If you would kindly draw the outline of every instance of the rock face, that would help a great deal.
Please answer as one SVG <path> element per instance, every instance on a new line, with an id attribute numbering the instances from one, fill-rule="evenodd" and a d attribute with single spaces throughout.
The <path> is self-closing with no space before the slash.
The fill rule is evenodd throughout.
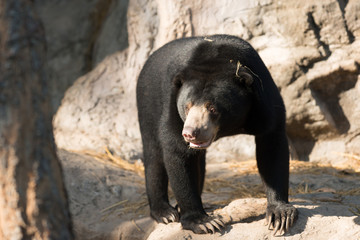
<path id="1" fill-rule="evenodd" d="M 85 2 L 81 0 L 67 0 L 63 1 L 51 0 L 35 0 L 35 6 L 38 14 L 42 20 L 46 32 L 47 44 L 47 61 L 49 77 L 54 79 L 53 89 L 50 89 L 52 96 L 52 103 L 55 110 L 58 107 L 66 89 L 70 87 L 76 79 L 89 71 L 107 55 L 127 47 L 126 15 L 128 0 L 90 0 Z"/>
<path id="2" fill-rule="evenodd" d="M 92 64 L 99 63 L 97 67 L 89 73 L 81 77 L 68 89 L 54 120 L 55 136 L 58 147 L 70 150 L 86 150 L 103 151 L 103 147 L 107 146 L 116 154 L 128 160 L 141 158 L 141 144 L 136 115 L 135 88 L 138 74 L 149 54 L 170 40 L 188 36 L 218 34 L 230 34 L 239 36 L 250 42 L 259 53 L 268 67 L 282 94 L 287 108 L 287 118 L 288 134 L 291 144 L 292 157 L 301 160 L 340 162 L 344 153 L 360 154 L 360 87 L 359 74 L 360 52 L 360 2 L 356 0 L 290 1 L 263 0 L 255 1 L 246 0 L 240 1 L 196 1 L 134 0 L 128 1 L 88 1 L 79 13 L 74 12 L 76 1 L 51 1 L 39 6 L 45 21 L 49 44 L 49 64 L 55 78 L 67 79 L 80 75 L 87 64 L 86 54 L 91 55 Z M 228 159 L 239 158 L 243 159 L 254 158 L 254 149 L 253 138 L 249 136 L 237 136 L 219 141 L 210 148 L 209 155 L 212 161 L 222 161 Z M 71 20 L 79 23 L 89 12 L 99 20 L 85 21 L 81 28 L 69 21 L 67 25 L 60 25 L 69 15 Z M 48 19 L 46 11 L 56 12 L 59 7 L 70 10 L 58 18 Z M 66 48 L 62 51 L 59 41 L 64 38 L 71 47 L 77 49 Z M 114 52 L 103 61 L 102 57 Z M 68 35 L 59 37 L 62 33 Z"/>
<path id="3" fill-rule="evenodd" d="M 96 240 L 101 239 L 117 240 L 121 239 L 140 240 L 144 239 L 155 240 L 164 239 L 175 240 L 194 239 L 201 240 L 224 239 L 228 240 L 247 239 L 285 239 L 289 240 L 312 239 L 326 240 L 331 239 L 360 239 L 360 174 L 313 163 L 292 161 L 291 165 L 292 173 L 290 180 L 290 201 L 299 209 L 299 218 L 289 232 L 283 237 L 272 237 L 273 232 L 264 225 L 266 201 L 260 177 L 257 173 L 255 160 L 238 163 L 234 162 L 216 163 L 208 163 L 207 169 L 204 192 L 202 196 L 206 211 L 220 216 L 227 225 L 226 229 L 221 233 L 199 235 L 187 230 L 182 230 L 180 223 L 172 223 L 168 225 L 156 224 L 149 216 L 149 209 L 145 192 L 144 178 L 131 171 L 125 170 L 115 166 L 108 161 L 104 163 L 91 157 L 60 150 L 58 154 L 63 167 L 76 239 Z M 175 200 L 171 194 L 170 202 L 175 205 Z"/>

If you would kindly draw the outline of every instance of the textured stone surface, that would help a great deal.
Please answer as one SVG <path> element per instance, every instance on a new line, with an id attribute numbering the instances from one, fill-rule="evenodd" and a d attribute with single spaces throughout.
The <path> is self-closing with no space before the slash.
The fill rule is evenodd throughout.
<path id="1" fill-rule="evenodd" d="M 91 150 L 102 152 L 105 145 L 117 154 L 128 160 L 141 158 L 141 145 L 136 113 L 135 96 L 136 80 L 140 70 L 150 53 L 169 41 L 180 37 L 221 33 L 237 35 L 247 40 L 256 48 L 268 67 L 283 96 L 287 109 L 287 125 L 293 158 L 305 160 L 338 162 L 342 160 L 339 153 L 352 153 L 359 154 L 360 128 L 359 114 L 360 106 L 359 74 L 360 52 L 360 22 L 359 13 L 360 3 L 355 0 L 345 1 L 327 0 L 316 2 L 308 0 L 299 2 L 294 0 L 288 1 L 263 0 L 259 1 L 197 1 L 133 0 L 128 3 L 124 1 L 113 1 L 107 11 L 107 16 L 102 18 L 104 23 L 99 27 L 94 50 L 96 62 L 101 62 L 94 70 L 78 79 L 67 92 L 60 108 L 55 117 L 55 136 L 58 147 L 73 150 Z M 215 142 L 209 151 L 209 155 L 212 161 L 223 161 L 236 158 L 243 159 L 254 158 L 254 149 L 253 136 L 237 136 Z M 115 50 L 117 41 L 121 42 L 119 49 L 125 48 L 121 52 L 117 52 L 101 61 L 102 57 Z M 127 6 L 127 26 L 123 26 L 124 14 Z M 64 62 L 69 65 L 77 60 Z M 69 67 L 70 72 L 79 68 Z M 124 36 L 128 36 L 128 41 L 124 41 Z M 86 5 L 90 9 L 91 1 Z M 87 27 L 86 22 L 82 31 Z M 53 39 L 50 33 L 49 40 Z"/>
<path id="2" fill-rule="evenodd" d="M 260 178 L 255 169 L 255 161 L 244 162 L 240 164 L 228 163 L 208 163 L 207 168 L 207 174 L 202 199 L 207 212 L 220 215 L 227 226 L 224 232 L 211 235 L 197 235 L 189 231 L 181 229 L 180 223 L 174 223 L 167 225 L 155 223 L 149 216 L 149 209 L 145 193 L 144 178 L 131 171 L 125 170 L 115 166 L 108 161 L 104 163 L 91 157 L 60 150 L 58 154 L 63 166 L 76 239 L 85 239 L 89 240 L 106 239 L 156 240 L 163 239 L 175 240 L 192 239 L 225 239 L 229 240 L 246 239 L 317 239 L 321 240 L 334 239 L 360 239 L 360 197 L 360 175 L 328 166 L 324 167 L 315 166 L 311 163 L 302 163 L 303 167 L 292 164 L 293 173 L 290 178 L 290 200 L 298 209 L 300 213 L 298 220 L 285 237 L 273 237 L 272 232 L 264 224 L 264 216 L 266 201 Z M 170 203 L 175 205 L 174 198 L 170 194 Z"/>
<path id="3" fill-rule="evenodd" d="M 54 109 L 58 108 L 66 90 L 74 83 L 77 78 L 88 72 L 107 55 L 119 50 L 125 49 L 127 45 L 126 19 L 126 15 L 128 0 L 90 0 L 86 1 L 78 0 L 65 0 L 61 1 L 53 0 L 35 0 L 35 6 L 39 16 L 43 22 L 46 33 L 47 45 L 47 61 L 49 77 L 54 79 L 54 87 L 50 89 L 52 97 L 52 104 Z"/>
<path id="4" fill-rule="evenodd" d="M 189 231 L 182 230 L 179 223 L 173 223 L 167 226 L 163 224 L 159 224 L 147 239 L 150 240 L 180 240 L 185 239 L 208 240 L 225 239 L 223 240 L 246 239 L 289 239 L 293 240 L 304 239 L 357 239 L 360 235 L 360 230 L 358 218 L 352 215 L 344 206 L 335 203 L 318 203 L 302 202 L 294 205 L 299 209 L 299 217 L 295 226 L 285 235 L 281 237 L 277 236 L 274 237 L 272 231 L 265 226 L 265 219 L 255 217 L 259 214 L 259 208 L 266 206 L 266 199 L 240 199 L 230 203 L 229 205 L 220 211 L 222 214 L 227 215 L 226 211 L 234 210 L 229 215 L 237 219 L 236 223 L 232 225 L 223 233 L 216 233 L 212 235 L 196 235 Z M 336 220 L 334 222 L 334 215 L 338 215 Z M 249 221 L 248 215 L 253 218 Z"/>

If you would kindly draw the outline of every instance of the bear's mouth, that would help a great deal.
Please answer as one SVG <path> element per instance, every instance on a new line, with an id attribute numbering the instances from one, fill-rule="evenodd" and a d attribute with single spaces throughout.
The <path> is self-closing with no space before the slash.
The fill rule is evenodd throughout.
<path id="1" fill-rule="evenodd" d="M 213 141 L 213 138 L 208 141 L 204 142 L 193 142 L 189 141 L 189 147 L 195 149 L 205 149 L 209 147 Z"/>
<path id="2" fill-rule="evenodd" d="M 209 147 L 211 145 L 212 141 L 207 141 L 209 142 L 205 142 L 197 143 L 189 142 L 189 146 L 192 148 L 197 149 L 205 149 Z"/>

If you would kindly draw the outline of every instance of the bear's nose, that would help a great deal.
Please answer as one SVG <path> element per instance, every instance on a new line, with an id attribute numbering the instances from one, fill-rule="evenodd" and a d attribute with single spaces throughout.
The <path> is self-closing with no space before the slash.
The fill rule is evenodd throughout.
<path id="1" fill-rule="evenodd" d="M 196 129 L 191 127 L 184 127 L 183 131 L 182 132 L 183 137 L 187 140 L 190 141 L 192 141 L 196 139 L 199 135 L 200 131 L 200 129 Z"/>

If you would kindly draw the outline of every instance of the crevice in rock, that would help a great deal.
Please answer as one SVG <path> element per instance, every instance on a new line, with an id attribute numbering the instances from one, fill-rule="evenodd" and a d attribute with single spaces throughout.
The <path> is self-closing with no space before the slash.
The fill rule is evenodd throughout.
<path id="1" fill-rule="evenodd" d="M 195 35 L 194 32 L 195 34 L 195 30 L 193 24 L 193 18 L 192 9 L 190 8 L 189 7 L 188 11 L 190 26 L 190 31 L 191 31 L 190 35 L 191 37 Z"/>
<path id="2" fill-rule="evenodd" d="M 349 41 L 350 43 L 354 42 L 355 38 L 355 37 L 351 31 L 350 31 L 348 27 L 347 22 L 345 15 L 346 10 L 345 9 L 348 3 L 348 0 L 338 0 L 339 7 L 341 11 L 345 29 L 348 36 Z"/>
<path id="3" fill-rule="evenodd" d="M 329 46 L 325 42 L 321 40 L 321 34 L 320 36 L 321 27 L 316 24 L 318 23 L 316 23 L 312 12 L 308 12 L 307 15 L 307 21 L 309 25 L 309 30 L 312 30 L 314 33 L 315 37 L 318 42 L 319 46 L 323 48 L 324 52 L 325 55 L 323 56 L 325 60 L 326 59 L 331 55 L 331 52 Z"/>
<path id="4" fill-rule="evenodd" d="M 321 34 L 320 36 L 321 27 L 316 23 L 312 12 L 308 12 L 307 15 L 308 29 L 305 31 L 311 31 L 313 32 L 317 42 L 318 42 L 318 47 L 320 54 L 320 56 L 313 58 L 308 58 L 306 59 L 306 64 L 304 64 L 305 62 L 297 63 L 296 66 L 296 71 L 294 71 L 290 84 L 296 81 L 296 79 L 302 75 L 307 73 L 314 65 L 316 63 L 320 61 L 326 60 L 330 57 L 331 53 L 329 45 L 325 43 L 325 42 L 321 40 Z"/>
<path id="5" fill-rule="evenodd" d="M 99 98 L 97 98 L 97 99 L 92 107 L 87 110 L 87 112 L 90 112 L 97 107 L 101 99 Z"/>
<path id="6" fill-rule="evenodd" d="M 87 72 L 91 70 L 93 66 L 94 60 L 94 48 L 96 41 L 100 35 L 101 29 L 107 17 L 113 2 L 113 0 L 99 0 L 95 6 L 95 8 L 91 14 L 90 15 L 90 19 L 93 27 L 91 36 L 90 37 L 89 44 L 87 50 L 85 54 L 85 67 L 84 71 Z"/>
<path id="7" fill-rule="evenodd" d="M 350 124 L 340 104 L 340 94 L 351 89 L 355 87 L 357 80 L 358 75 L 355 73 L 346 71 L 339 67 L 338 71 L 330 73 L 330 74 L 310 82 L 309 87 L 315 100 L 323 112 L 325 117 L 328 121 L 330 125 L 336 128 L 338 133 L 341 134 L 347 133 L 350 128 Z M 359 66 L 356 67 L 359 69 Z M 325 116 L 330 115 L 327 117 Z"/>
<path id="8" fill-rule="evenodd" d="M 332 133 L 341 133 L 339 134 L 345 133 L 349 130 L 350 124 L 340 104 L 339 103 L 339 99 L 338 95 L 333 96 L 329 96 L 318 90 L 311 89 L 311 94 L 317 105 L 320 109 L 326 121 L 331 127 L 326 134 L 330 135 Z"/>
<path id="9" fill-rule="evenodd" d="M 316 141 L 314 138 L 303 138 L 296 136 L 290 136 L 289 134 L 288 138 L 290 153 L 291 160 L 308 161 L 309 161 L 309 156 L 311 153 L 315 145 Z"/>

